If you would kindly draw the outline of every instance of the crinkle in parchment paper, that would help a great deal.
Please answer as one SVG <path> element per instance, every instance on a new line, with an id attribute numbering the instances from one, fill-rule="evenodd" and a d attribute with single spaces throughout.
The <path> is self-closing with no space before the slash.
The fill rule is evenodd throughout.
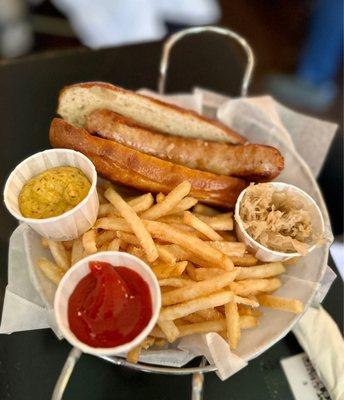
<path id="1" fill-rule="evenodd" d="M 224 101 L 222 96 L 214 96 L 213 103 L 221 100 L 221 111 L 217 114 L 223 122 L 233 124 L 232 127 L 252 141 L 273 145 L 280 149 L 286 160 L 286 167 L 279 179 L 293 184 L 304 190 L 315 199 L 320 207 L 330 233 L 328 215 L 319 190 L 307 165 L 294 150 L 286 126 L 293 126 L 293 134 L 298 131 L 304 133 L 304 125 L 298 126 L 297 115 L 286 111 L 281 124 L 280 112 L 275 101 L 269 105 L 269 109 L 257 99 L 259 107 L 255 104 L 247 106 L 247 99 L 240 99 Z M 248 360 L 254 358 L 286 334 L 299 317 L 293 314 L 266 309 L 258 328 L 244 330 L 237 350 L 231 359 L 218 357 L 221 345 L 212 346 L 218 342 L 219 335 L 215 334 L 204 335 L 211 339 L 206 342 L 209 357 L 216 363 L 222 377 L 229 376 L 237 370 L 245 366 Z M 18 301 L 5 302 L 1 327 L 1 332 L 7 333 L 29 329 L 40 329 L 39 324 L 29 326 L 26 322 L 37 317 L 37 301 L 42 308 L 42 302 L 30 280 L 29 274 L 24 270 L 28 269 L 27 260 L 23 245 L 20 245 L 17 257 L 10 258 L 9 267 L 9 275 L 20 276 L 21 286 L 11 280 L 8 287 L 18 296 Z M 297 265 L 288 267 L 288 276 L 284 277 L 285 285 L 279 289 L 278 294 L 297 298 L 305 302 L 310 302 L 326 269 L 329 242 L 300 260 Z M 198 354 L 191 354 L 191 346 L 187 352 L 177 349 L 175 345 L 172 351 L 162 351 L 145 352 L 141 360 L 164 365 L 168 359 L 173 366 L 181 366 Z M 205 96 L 201 89 L 197 89 L 197 95 L 167 96 L 166 99 L 175 103 L 182 99 L 182 106 L 199 111 L 205 109 L 202 103 L 209 99 L 209 93 Z M 315 128 L 323 135 L 323 140 L 329 145 L 333 136 L 333 126 L 318 120 L 311 119 Z M 326 153 L 328 146 L 323 145 L 320 150 L 321 154 L 313 151 L 311 155 L 319 170 Z M 31 246 L 31 257 L 36 258 L 46 249 L 38 246 L 39 238 L 36 238 L 35 246 Z M 23 305 L 22 298 L 26 300 L 25 309 L 26 319 L 17 321 L 16 316 Z M 51 289 L 41 288 L 40 292 L 44 294 L 46 299 L 45 304 L 51 300 Z M 47 305 L 47 319 L 53 327 L 52 310 Z M 307 148 L 297 148 L 300 153 L 309 152 L 310 144 L 307 138 Z M 8 329 L 8 323 L 11 319 L 16 321 L 15 328 Z M 308 134 L 310 143 L 317 135 L 312 131 L 312 135 Z M 280 121 L 272 121 L 274 114 L 280 116 Z M 18 239 L 18 231 L 12 235 Z M 289 116 L 295 120 L 288 120 Z M 24 229 L 19 234 L 23 235 Z"/>
<path id="2" fill-rule="evenodd" d="M 325 160 L 338 126 L 337 124 L 298 113 L 282 105 L 269 96 L 259 96 L 240 99 L 233 99 L 225 103 L 222 103 L 217 111 L 217 116 L 220 121 L 230 126 L 253 142 L 267 144 L 272 146 L 281 141 L 289 148 L 296 149 L 301 156 L 307 163 L 314 176 L 317 177 Z"/>
<path id="3" fill-rule="evenodd" d="M 215 372 L 221 380 L 227 379 L 243 368 L 247 365 L 247 361 L 246 361 L 231 351 L 226 341 L 217 333 L 207 333 L 209 334 L 196 335 L 192 335 L 182 338 L 178 346 L 178 348 L 182 349 L 196 355 L 203 355 L 211 365 L 216 365 L 219 369 Z"/>
<path id="4" fill-rule="evenodd" d="M 23 223 L 14 231 L 10 239 L 9 248 L 8 267 L 8 284 L 6 289 L 0 329 L 0 333 L 10 333 L 27 330 L 49 328 L 49 324 L 47 318 L 47 311 L 39 293 L 34 287 L 29 277 L 29 269 L 27 266 L 27 257 L 24 251 L 24 246 L 23 231 L 28 227 Z"/>

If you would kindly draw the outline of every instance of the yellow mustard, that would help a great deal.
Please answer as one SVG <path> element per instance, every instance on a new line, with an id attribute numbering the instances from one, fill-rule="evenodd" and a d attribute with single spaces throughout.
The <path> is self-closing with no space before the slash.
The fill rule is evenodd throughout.
<path id="1" fill-rule="evenodd" d="M 20 211 L 24 217 L 40 219 L 58 216 L 73 208 L 83 200 L 87 195 L 91 187 L 91 183 L 82 171 L 77 168 L 65 166 L 67 167 L 58 167 L 49 169 L 32 178 L 23 186 L 18 199 Z"/>

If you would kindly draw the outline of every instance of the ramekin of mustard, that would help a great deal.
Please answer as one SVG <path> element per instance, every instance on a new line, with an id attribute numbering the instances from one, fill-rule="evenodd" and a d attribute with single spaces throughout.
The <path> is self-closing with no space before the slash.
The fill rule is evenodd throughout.
<path id="1" fill-rule="evenodd" d="M 51 149 L 33 155 L 19 164 L 10 175 L 6 183 L 4 191 L 4 202 L 10 213 L 20 221 L 26 223 L 41 235 L 53 240 L 69 240 L 79 237 L 93 225 L 97 217 L 99 202 L 96 188 L 97 174 L 93 164 L 84 154 L 68 149 Z"/>

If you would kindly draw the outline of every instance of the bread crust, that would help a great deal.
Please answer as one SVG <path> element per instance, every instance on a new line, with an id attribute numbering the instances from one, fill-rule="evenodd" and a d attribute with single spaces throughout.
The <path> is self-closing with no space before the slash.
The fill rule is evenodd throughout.
<path id="1" fill-rule="evenodd" d="M 243 137 L 222 123 L 216 120 L 205 117 L 193 111 L 182 108 L 145 95 L 124 89 L 108 83 L 96 81 L 94 82 L 89 82 L 79 83 L 67 86 L 63 88 L 60 92 L 58 102 L 58 114 L 59 112 L 60 105 L 66 91 L 77 87 L 90 89 L 96 87 L 110 90 L 114 92 L 119 92 L 144 99 L 148 100 L 152 104 L 154 104 L 164 108 L 169 111 L 173 110 L 185 116 L 191 116 L 196 119 L 202 122 L 215 126 L 222 131 L 222 133 L 228 137 L 229 142 L 236 144 L 243 144 L 247 142 L 247 139 Z"/>
<path id="2" fill-rule="evenodd" d="M 85 128 L 90 132 L 150 155 L 187 167 L 222 175 L 233 176 L 252 181 L 263 182 L 274 179 L 281 171 L 284 165 L 284 159 L 278 150 L 270 146 L 254 144 L 236 145 L 223 142 L 219 142 L 162 134 L 151 129 L 144 128 L 133 121 L 114 112 L 104 109 L 100 109 L 92 112 L 86 116 Z"/>
<path id="3" fill-rule="evenodd" d="M 49 138 L 53 147 L 74 149 L 83 153 L 91 159 L 100 175 L 110 180 L 134 187 L 141 190 L 167 193 L 184 180 L 188 180 L 192 187 L 190 195 L 206 203 L 227 208 L 234 207 L 237 198 L 241 191 L 247 186 L 247 182 L 241 179 L 213 174 L 180 166 L 140 152 L 110 140 L 105 139 L 90 135 L 85 129 L 76 127 L 59 118 L 54 118 L 50 127 Z"/>

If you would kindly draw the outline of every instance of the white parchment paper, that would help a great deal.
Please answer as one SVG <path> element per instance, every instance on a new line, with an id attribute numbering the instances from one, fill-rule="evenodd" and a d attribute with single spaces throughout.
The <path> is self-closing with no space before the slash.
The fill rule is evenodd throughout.
<path id="1" fill-rule="evenodd" d="M 288 267 L 287 274 L 283 277 L 284 285 L 275 293 L 282 296 L 297 298 L 305 304 L 306 308 L 314 301 L 321 301 L 326 294 L 334 278 L 327 266 L 328 251 L 332 236 L 328 214 L 322 196 L 314 178 L 320 170 L 335 132 L 337 125 L 298 114 L 286 108 L 267 96 L 254 98 L 238 99 L 229 99 L 215 93 L 196 88 L 193 94 L 166 96 L 162 98 L 168 101 L 210 116 L 214 116 L 254 142 L 273 145 L 279 149 L 285 158 L 285 168 L 278 180 L 294 184 L 304 190 L 316 200 L 323 214 L 326 225 L 327 242 L 299 261 L 296 265 Z M 47 250 L 41 246 L 38 235 L 23 224 L 11 236 L 9 258 L 9 282 L 6 293 L 0 329 L 0 333 L 10 333 L 19 331 L 51 327 L 59 338 L 60 335 L 54 321 L 52 310 L 52 301 L 54 294 L 54 286 L 34 267 L 38 257 L 47 256 Z M 218 374 L 221 379 L 226 379 L 245 366 L 249 360 L 259 355 L 288 333 L 300 316 L 265 308 L 259 327 L 243 331 L 241 340 L 237 350 L 232 353 L 222 338 L 218 334 L 197 335 L 184 338 L 172 347 L 147 351 L 142 354 L 140 361 L 155 364 L 178 367 L 184 365 L 194 357 L 201 354 L 205 355 L 210 363 L 214 363 L 218 368 Z M 160 97 L 152 92 L 141 90 L 143 92 Z"/>

